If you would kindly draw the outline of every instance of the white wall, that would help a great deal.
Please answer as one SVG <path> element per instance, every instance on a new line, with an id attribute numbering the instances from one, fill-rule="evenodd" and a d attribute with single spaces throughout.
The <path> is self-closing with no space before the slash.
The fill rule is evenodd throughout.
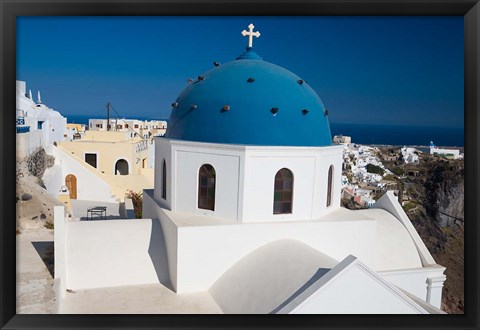
<path id="1" fill-rule="evenodd" d="M 155 266 L 149 253 L 150 246 L 155 244 L 156 237 L 152 233 L 152 220 L 148 219 L 130 220 L 80 221 L 65 223 L 66 248 L 65 255 L 67 274 L 66 288 L 74 290 L 92 288 L 148 284 L 159 283 Z"/>
<path id="2" fill-rule="evenodd" d="M 178 211 L 218 218 L 225 218 L 242 222 L 315 219 L 326 213 L 340 207 L 342 151 L 341 146 L 315 148 L 305 147 L 267 147 L 201 143 L 156 138 L 155 197 L 163 207 L 173 211 Z M 293 207 L 291 214 L 273 214 L 274 180 L 276 173 L 283 168 L 288 168 L 293 172 L 294 178 Z M 203 164 L 211 164 L 216 172 L 215 211 L 198 209 L 198 171 Z M 167 165 L 167 200 L 161 199 L 162 173 L 162 163 L 165 158 Z M 328 171 L 333 164 L 332 201 L 330 206 L 326 207 Z"/>
<path id="3" fill-rule="evenodd" d="M 66 291 L 66 266 L 65 251 L 66 247 L 65 232 L 65 216 L 64 218 L 65 211 L 63 206 L 54 206 L 54 211 L 54 277 L 55 305 L 54 309 L 56 313 L 61 313 L 62 306 Z"/>
<path id="4" fill-rule="evenodd" d="M 405 270 L 380 272 L 384 278 L 423 300 L 438 308 L 441 306 L 441 292 L 445 278 L 443 274 L 446 268 L 437 264 L 428 250 L 421 238 L 403 209 L 398 202 L 392 191 L 388 191 L 373 206 L 374 209 L 378 208 L 386 210 L 391 214 L 401 223 L 408 233 L 415 246 L 422 263 L 423 268 L 411 270 Z M 429 278 L 434 280 L 435 283 L 428 287 L 427 282 Z"/>
<path id="5" fill-rule="evenodd" d="M 62 167 L 59 165 L 54 165 L 54 166 L 45 170 L 42 180 L 44 182 L 46 189 L 54 198 L 58 198 L 62 186 L 65 186 L 65 177 L 63 174 Z"/>
<path id="6" fill-rule="evenodd" d="M 42 132 L 39 130 L 34 130 L 29 132 L 16 134 L 16 158 L 24 158 L 29 156 L 39 149 L 43 144 Z"/>
<path id="7" fill-rule="evenodd" d="M 238 196 L 240 159 L 240 155 L 234 152 L 230 154 L 215 150 L 200 150 L 196 152 L 192 152 L 189 150 L 177 150 L 175 152 L 176 171 L 175 182 L 175 191 L 176 199 L 173 210 L 205 215 L 215 217 L 234 219 L 238 219 Z M 216 172 L 215 191 L 215 200 L 214 211 L 202 209 L 198 209 L 198 181 L 199 169 L 203 164 L 208 164 L 212 165 Z"/>
<path id="8" fill-rule="evenodd" d="M 409 270 L 405 270 L 382 272 L 378 272 L 382 277 L 389 282 L 394 284 L 408 292 L 438 308 L 441 308 L 441 292 L 443 285 L 443 281 L 447 278 L 443 274 L 445 268 L 440 266 L 430 266 L 428 267 Z M 441 285 L 434 288 L 429 288 L 428 283 L 428 279 L 435 279 L 438 278 L 442 278 Z M 429 297 L 428 293 L 430 289 L 431 294 Z"/>
<path id="9" fill-rule="evenodd" d="M 326 212 L 338 208 L 340 204 L 342 147 L 334 146 L 335 147 L 312 148 L 287 148 L 269 147 L 247 148 L 245 160 L 245 178 L 243 190 L 243 222 L 289 220 L 297 220 L 316 219 Z M 282 168 L 286 168 L 292 171 L 294 177 L 293 190 L 293 206 L 291 214 L 273 214 L 274 188 L 274 181 L 276 173 Z M 328 172 L 330 165 L 334 166 L 332 182 L 332 202 L 330 207 L 326 207 Z"/>
<path id="10" fill-rule="evenodd" d="M 178 227 L 178 238 L 177 293 L 183 293 L 207 290 L 224 272 L 246 255 L 263 245 L 281 239 L 294 239 L 304 243 L 321 252 L 337 260 L 341 260 L 352 253 L 365 263 L 373 266 L 375 261 L 375 228 L 376 224 L 375 220 L 353 221 L 346 219 L 342 221 L 282 222 L 237 224 L 213 226 Z M 335 232 L 339 235 L 331 235 Z"/>
<path id="11" fill-rule="evenodd" d="M 159 263 L 164 266 L 159 271 L 159 275 L 162 283 L 169 283 L 174 291 L 177 287 L 177 256 L 178 252 L 177 247 L 178 241 L 177 232 L 177 228 L 170 219 L 165 210 L 160 208 L 153 195 L 153 190 L 143 190 L 142 216 L 146 218 L 151 218 L 159 221 L 161 229 L 158 236 L 161 241 L 160 245 L 165 253 L 165 255 L 160 255 L 159 258 L 163 261 Z"/>
<path id="12" fill-rule="evenodd" d="M 155 155 L 156 151 L 155 144 L 155 139 L 151 139 L 148 143 L 149 143 L 148 148 L 147 164 L 148 168 L 154 168 L 155 166 Z"/>
<path id="13" fill-rule="evenodd" d="M 58 171 L 55 167 L 46 171 L 44 177 L 46 176 L 48 181 L 47 190 L 54 196 L 58 196 L 58 193 L 62 185 L 65 185 L 65 177 L 69 174 L 75 175 L 77 179 L 77 199 L 90 200 L 94 200 L 106 202 L 116 202 L 116 199 L 111 195 L 110 187 L 107 183 L 94 173 L 94 169 L 89 169 L 85 167 L 90 165 L 76 159 L 60 148 L 56 147 L 52 147 L 52 154 L 55 158 L 55 165 L 59 165 L 62 169 L 61 180 L 58 179 L 59 175 L 58 172 L 54 173 L 51 172 Z"/>
<path id="14" fill-rule="evenodd" d="M 372 208 L 376 209 L 378 208 L 383 209 L 387 211 L 395 217 L 405 227 L 414 243 L 416 247 L 422 262 L 422 266 L 435 265 L 436 263 L 429 251 L 408 217 L 402 207 L 398 202 L 394 195 L 393 191 L 387 191 L 374 205 Z"/>
<path id="15" fill-rule="evenodd" d="M 42 127 L 43 141 L 44 147 L 53 144 L 53 142 L 59 142 L 64 140 L 64 134 L 66 126 L 66 118 L 61 116 L 49 116 L 44 122 Z"/>

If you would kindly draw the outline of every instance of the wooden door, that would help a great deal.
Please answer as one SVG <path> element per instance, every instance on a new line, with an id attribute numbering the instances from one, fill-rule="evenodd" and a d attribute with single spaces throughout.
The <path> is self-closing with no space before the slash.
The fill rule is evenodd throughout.
<path id="1" fill-rule="evenodd" d="M 71 199 L 77 199 L 77 178 L 72 174 L 70 174 L 66 176 L 65 182 L 67 187 L 69 191 L 69 195 Z"/>

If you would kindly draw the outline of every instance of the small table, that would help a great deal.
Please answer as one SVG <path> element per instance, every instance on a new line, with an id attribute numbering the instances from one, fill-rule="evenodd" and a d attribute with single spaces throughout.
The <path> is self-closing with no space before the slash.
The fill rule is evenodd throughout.
<path id="1" fill-rule="evenodd" d="M 93 216 L 95 215 L 95 216 L 99 215 L 101 221 L 102 219 L 106 220 L 106 211 L 107 207 L 101 206 L 97 206 L 89 209 L 87 209 L 87 220 L 93 220 Z"/>

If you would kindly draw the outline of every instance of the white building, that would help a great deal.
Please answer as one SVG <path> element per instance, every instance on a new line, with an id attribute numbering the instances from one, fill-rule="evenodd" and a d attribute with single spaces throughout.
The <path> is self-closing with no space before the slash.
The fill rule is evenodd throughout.
<path id="1" fill-rule="evenodd" d="M 417 149 L 409 147 L 402 147 L 401 149 L 401 153 L 403 157 L 405 163 L 410 164 L 418 164 L 419 162 L 419 152 Z"/>
<path id="2" fill-rule="evenodd" d="M 454 159 L 459 159 L 460 157 L 460 151 L 457 149 L 449 149 L 439 148 L 434 145 L 433 141 L 431 141 L 430 144 L 430 154 L 435 155 L 442 155 L 447 157 L 451 157 Z"/>
<path id="3" fill-rule="evenodd" d="M 287 70 L 265 61 L 252 50 L 250 36 L 249 47 L 236 60 L 214 67 L 185 88 L 174 102 L 166 137 L 155 139 L 155 189 L 143 192 L 143 220 L 116 222 L 55 223 L 56 278 L 60 281 L 61 302 L 66 288 L 76 291 L 94 288 L 160 283 L 167 285 L 177 294 L 202 292 L 212 297 L 223 313 L 439 313 L 445 268 L 435 262 L 393 194 L 388 192 L 370 210 L 352 211 L 340 207 L 342 156 L 343 147 L 332 145 L 329 123 L 321 99 L 304 80 Z M 254 35 L 252 24 L 243 35 Z M 285 134 L 284 127 L 290 127 L 290 134 Z"/>
<path id="4" fill-rule="evenodd" d="M 66 141 L 70 141 L 82 139 L 85 135 L 86 129 L 86 125 L 81 124 L 67 123 L 66 126 L 66 130 L 64 136 L 64 137 Z"/>
<path id="5" fill-rule="evenodd" d="M 36 103 L 33 99 L 31 91 L 27 94 L 26 91 L 26 82 L 16 80 L 16 114 L 17 136 L 17 157 L 24 157 L 29 155 L 41 146 L 48 151 L 48 148 L 55 142 L 63 141 L 66 128 L 66 118 L 62 116 L 59 112 L 53 110 L 42 103 L 40 92 L 38 92 L 38 98 Z"/>
<path id="6" fill-rule="evenodd" d="M 344 136 L 340 134 L 341 135 L 335 135 L 333 138 L 333 143 L 338 144 L 342 144 L 346 145 L 351 144 L 351 137 L 349 136 Z"/>
<path id="7" fill-rule="evenodd" d="M 163 120 L 149 120 L 127 119 L 125 118 L 117 119 L 109 118 L 110 126 L 108 130 L 112 131 L 130 132 L 132 137 L 138 136 L 146 139 L 152 136 L 162 136 L 166 133 L 167 127 L 167 122 Z M 89 119 L 89 125 L 88 123 L 89 130 L 94 131 L 107 131 L 107 124 L 107 119 Z"/>

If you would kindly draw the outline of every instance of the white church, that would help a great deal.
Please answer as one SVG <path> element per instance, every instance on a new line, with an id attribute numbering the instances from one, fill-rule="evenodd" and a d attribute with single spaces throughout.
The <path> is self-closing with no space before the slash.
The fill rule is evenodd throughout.
<path id="1" fill-rule="evenodd" d="M 49 152 L 54 142 L 63 141 L 65 132 L 66 120 L 60 113 L 47 106 L 42 102 L 40 91 L 37 92 L 37 102 L 34 101 L 31 89 L 27 95 L 26 82 L 17 80 L 16 85 L 16 147 L 17 157 L 23 158 L 29 156 L 40 147 L 42 147 Z"/>
<path id="2" fill-rule="evenodd" d="M 213 67 L 188 85 L 173 103 L 166 137 L 155 137 L 155 188 L 143 193 L 143 220 L 65 221 L 58 210 L 55 225 L 55 274 L 59 304 L 70 308 L 59 308 L 59 312 L 75 311 L 69 290 L 81 293 L 94 289 L 143 285 L 163 285 L 177 297 L 198 293 L 208 296 L 221 313 L 290 314 L 443 314 L 440 308 L 445 268 L 435 262 L 394 195 L 389 191 L 371 209 L 354 211 L 340 207 L 342 156 L 343 146 L 333 144 L 326 110 L 320 98 L 304 79 L 283 68 L 263 60 L 252 48 L 253 38 L 261 36 L 251 24 L 241 33 L 249 38 L 247 50 L 231 62 L 222 64 L 215 62 Z"/>

